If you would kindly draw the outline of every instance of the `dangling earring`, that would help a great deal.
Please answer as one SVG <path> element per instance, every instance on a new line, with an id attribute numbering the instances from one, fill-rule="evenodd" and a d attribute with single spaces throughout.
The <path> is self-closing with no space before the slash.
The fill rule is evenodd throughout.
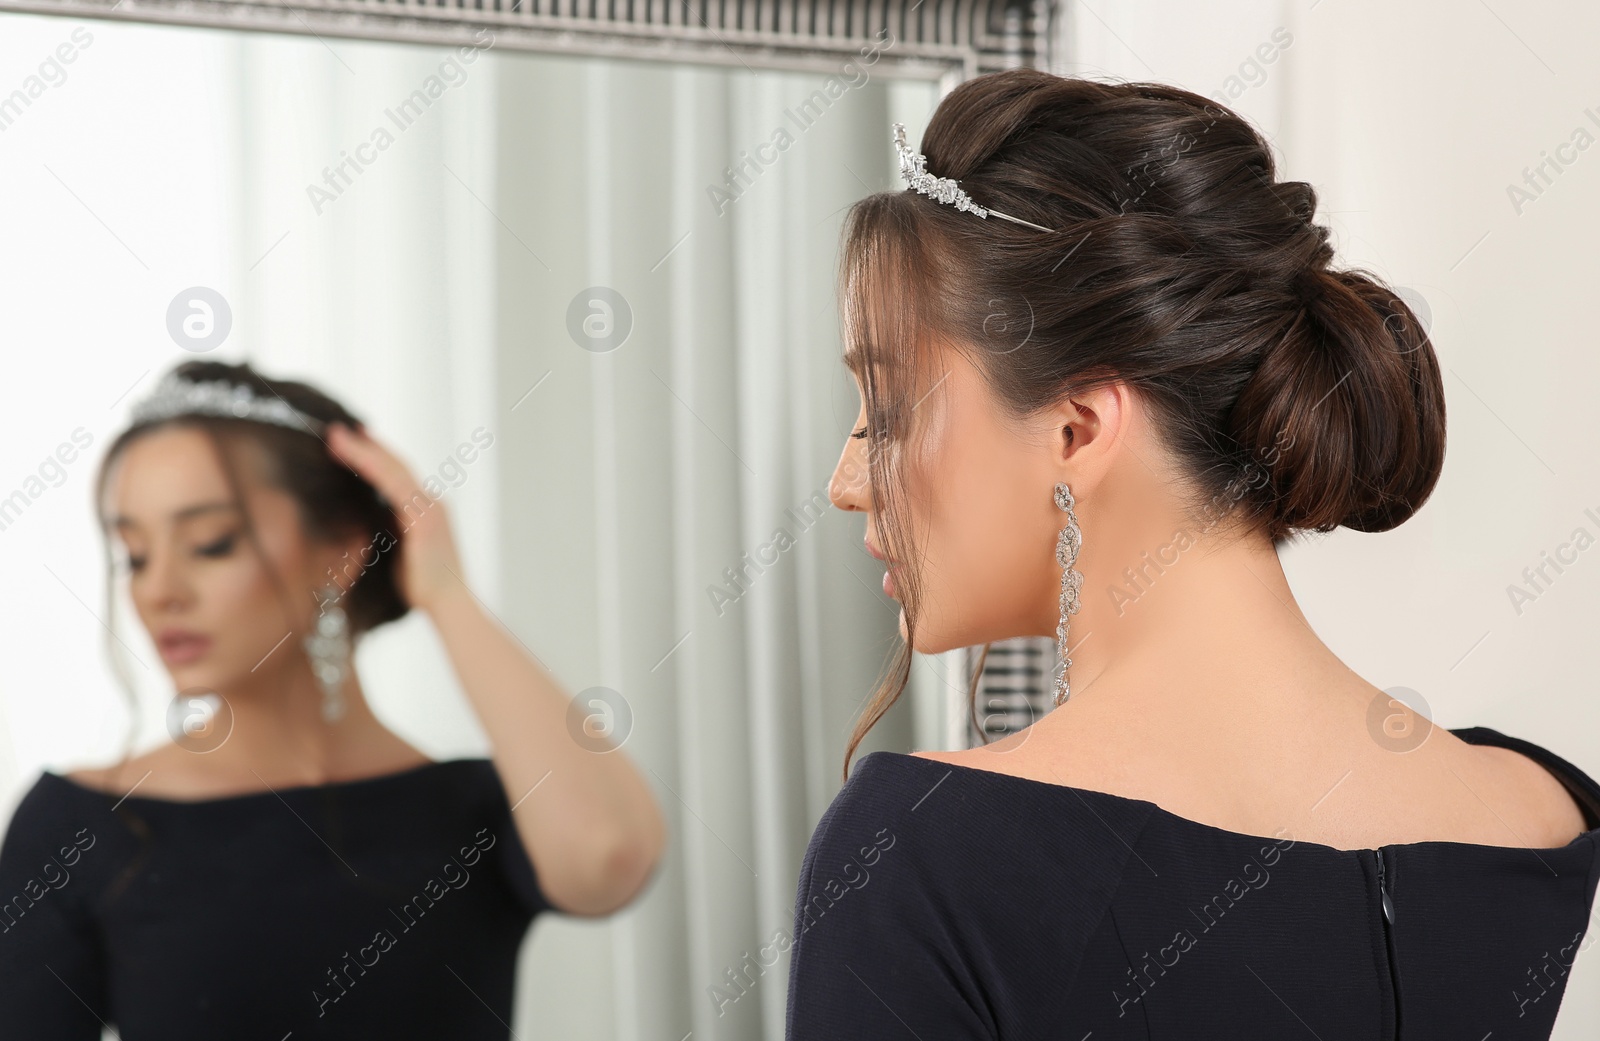
<path id="1" fill-rule="evenodd" d="M 349 638 L 347 613 L 339 603 L 342 592 L 338 586 L 330 584 L 323 587 L 316 593 L 319 603 L 319 612 L 313 632 L 304 638 L 303 644 L 313 671 L 323 690 L 322 715 L 327 722 L 336 722 L 344 716 L 346 706 L 343 685 L 350 670 L 351 643 Z"/>
<path id="2" fill-rule="evenodd" d="M 1053 490 L 1056 507 L 1067 514 L 1067 522 L 1058 535 L 1056 558 L 1063 570 L 1057 633 L 1058 671 L 1056 678 L 1055 705 L 1060 706 L 1071 696 L 1066 673 L 1072 662 L 1067 653 L 1068 616 L 1078 612 L 1082 574 L 1072 568 L 1081 546 L 1081 533 L 1074 510 L 1075 501 L 1067 484 L 1058 482 Z"/>

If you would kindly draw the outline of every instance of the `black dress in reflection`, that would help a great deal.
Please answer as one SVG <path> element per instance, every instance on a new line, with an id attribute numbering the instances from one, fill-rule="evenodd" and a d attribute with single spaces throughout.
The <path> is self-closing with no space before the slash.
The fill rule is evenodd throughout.
<path id="1" fill-rule="evenodd" d="M 923 1041 L 1321 1039 L 1329 1041 L 1544 1041 L 1550 1036 L 1571 965 L 1584 943 L 1600 877 L 1600 784 L 1542 746 L 1481 726 L 1450 731 L 1469 743 L 1505 746 L 1534 759 L 1562 781 L 1584 808 L 1587 830 L 1565 846 L 1539 849 L 1427 840 L 1358 850 L 1224 830 L 1175 815 L 1148 801 L 884 751 L 864 755 L 817 826 L 801 869 L 791 950 L 787 1041 L 906 1038 Z"/>
<path id="2" fill-rule="evenodd" d="M 469 1041 L 508 1038 L 518 951 L 533 917 L 550 906 L 518 836 L 497 771 L 485 757 L 430 763 L 373 778 L 192 801 L 109 795 L 46 770 L 18 804 L 0 851 L 0 1029 L 5 1038 L 98 1041 L 107 1025 L 125 1041 L 448 1038 Z"/>

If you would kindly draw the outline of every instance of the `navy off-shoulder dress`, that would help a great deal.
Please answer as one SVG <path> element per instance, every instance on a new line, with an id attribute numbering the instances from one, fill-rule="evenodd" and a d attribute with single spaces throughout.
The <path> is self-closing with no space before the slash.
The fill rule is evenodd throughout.
<path id="1" fill-rule="evenodd" d="M 802 864 L 791 953 L 787 1041 L 928 1041 L 1306 1039 L 1329 1041 L 1529 1041 L 1548 1038 L 1588 924 L 1600 875 L 1600 785 L 1548 749 L 1482 726 L 1450 731 L 1467 742 L 1503 746 L 1532 757 L 1559 778 L 1584 807 L 1587 831 L 1560 848 L 1518 848 L 1433 840 L 1349 851 L 1281 836 L 1252 836 L 1181 818 L 1151 802 L 884 751 L 863 756 L 817 826 Z"/>
<path id="2" fill-rule="evenodd" d="M 19 1041 L 97 1041 L 108 1026 L 124 1041 L 173 1041 L 444 1038 L 460 1041 L 509 1037 L 516 958 L 529 924 L 548 904 L 518 835 L 497 772 L 489 758 L 463 758 L 430 763 L 378 777 L 191 801 L 103 793 L 46 770 L 16 807 L 0 850 L 0 1036 Z"/>

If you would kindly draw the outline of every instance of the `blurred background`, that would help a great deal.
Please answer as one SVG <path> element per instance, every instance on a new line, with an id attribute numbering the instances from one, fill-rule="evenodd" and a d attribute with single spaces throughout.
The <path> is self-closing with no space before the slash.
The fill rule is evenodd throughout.
<path id="1" fill-rule="evenodd" d="M 0 350 L 0 587 L 9 590 L 0 685 L 0 820 L 42 770 L 110 762 L 131 725 L 142 748 L 165 741 L 166 677 L 126 604 L 110 635 L 105 563 L 88 489 L 102 449 L 126 423 L 127 406 L 176 362 L 204 354 L 314 383 L 343 400 L 422 475 L 440 480 L 476 593 L 574 695 L 614 692 L 630 710 L 618 739 L 651 779 L 673 835 L 665 863 L 641 899 L 605 922 L 541 915 L 524 945 L 516 1035 L 578 1039 L 782 1038 L 787 957 L 737 991 L 729 978 L 791 921 L 798 868 L 810 833 L 838 787 L 846 737 L 896 641 L 895 609 L 862 545 L 862 521 L 829 508 L 826 485 L 858 406 L 840 351 L 833 281 L 842 211 L 866 193 L 901 187 L 888 127 L 903 121 L 914 144 L 942 93 L 975 69 L 894 53 L 763 63 L 756 47 L 664 40 L 654 54 L 499 47 L 494 33 L 431 44 L 133 22 L 87 4 L 81 15 L 0 12 Z M 1600 538 L 1600 463 L 1584 430 L 1599 375 L 1591 299 L 1600 211 L 1599 11 L 1587 4 L 1233 0 L 1203 4 L 1073 0 L 1026 10 L 1040 64 L 1062 74 L 1175 83 L 1241 111 L 1275 143 L 1282 178 L 1311 181 L 1343 266 L 1362 265 L 1400 287 L 1430 326 L 1445 373 L 1451 442 L 1442 481 L 1419 515 L 1391 534 L 1332 533 L 1284 552 L 1290 579 L 1317 632 L 1360 674 L 1447 727 L 1482 725 L 1534 741 L 1600 776 L 1600 705 L 1594 695 L 1600 556 L 1571 548 Z M 974 726 L 966 708 L 970 653 L 917 659 L 912 689 L 859 750 L 961 747 L 1025 725 L 1048 707 L 1049 641 L 1015 641 L 990 653 Z M 426 619 L 412 616 L 364 640 L 357 661 L 375 711 L 434 759 L 486 754 L 487 744 Z M 1600 1036 L 1600 968 L 1588 953 L 1573 968 L 1555 1037 Z M 132 716 L 112 676 L 108 643 L 132 661 L 141 701 Z M 172 319 L 199 308 L 211 318 L 198 338 Z M 493 441 L 468 465 L 454 455 L 476 433 Z M 88 446 L 69 465 L 51 461 L 62 441 Z"/>

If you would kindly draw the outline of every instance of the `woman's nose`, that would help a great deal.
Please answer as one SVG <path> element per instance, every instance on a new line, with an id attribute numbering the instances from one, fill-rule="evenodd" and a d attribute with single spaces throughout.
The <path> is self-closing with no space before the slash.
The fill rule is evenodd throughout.
<path id="1" fill-rule="evenodd" d="M 839 509 L 849 511 L 864 511 L 869 509 L 868 459 L 866 450 L 867 440 L 848 436 L 829 484 L 829 497 L 832 504 Z"/>
<path id="2" fill-rule="evenodd" d="M 188 592 L 180 564 L 175 554 L 164 550 L 150 552 L 142 571 L 136 594 L 148 607 L 156 609 L 169 609 L 185 602 Z"/>

